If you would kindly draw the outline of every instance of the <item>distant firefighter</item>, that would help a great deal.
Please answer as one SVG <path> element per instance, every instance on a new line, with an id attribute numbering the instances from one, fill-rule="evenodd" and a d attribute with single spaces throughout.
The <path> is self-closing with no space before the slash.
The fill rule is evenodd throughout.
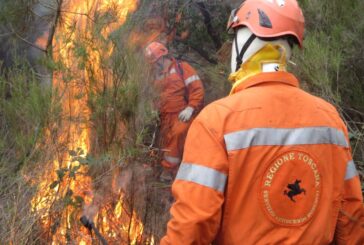
<path id="1" fill-rule="evenodd" d="M 156 42 L 152 42 L 145 48 L 145 56 L 148 62 L 153 65 L 155 73 L 155 79 L 154 84 L 159 93 L 159 100 L 158 107 L 160 115 L 161 148 L 163 149 L 163 159 L 161 163 L 164 168 L 161 176 L 161 180 L 169 181 L 172 180 L 182 160 L 183 149 L 187 132 L 193 119 L 202 108 L 204 99 L 204 88 L 199 76 L 193 68 L 186 62 L 178 60 L 169 55 L 169 51 L 162 43 Z"/>

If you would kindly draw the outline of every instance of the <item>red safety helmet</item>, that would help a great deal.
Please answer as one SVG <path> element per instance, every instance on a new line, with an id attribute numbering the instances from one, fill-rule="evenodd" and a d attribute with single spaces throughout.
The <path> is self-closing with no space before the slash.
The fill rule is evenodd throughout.
<path id="1" fill-rule="evenodd" d="M 228 30 L 243 26 L 248 27 L 257 37 L 264 38 L 273 38 L 285 36 L 293 36 L 301 48 L 303 47 L 304 29 L 304 17 L 301 9 L 296 0 L 245 0 L 238 9 L 234 9 L 232 12 L 228 22 Z"/>
<path id="2" fill-rule="evenodd" d="M 162 43 L 156 42 L 151 42 L 145 49 L 145 50 L 144 54 L 149 63 L 154 63 L 160 58 L 168 54 L 168 50 Z"/>

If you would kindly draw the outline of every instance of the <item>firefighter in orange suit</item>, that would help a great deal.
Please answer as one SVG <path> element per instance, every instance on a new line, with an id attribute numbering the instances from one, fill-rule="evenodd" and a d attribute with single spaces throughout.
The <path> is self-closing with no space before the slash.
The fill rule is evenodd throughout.
<path id="1" fill-rule="evenodd" d="M 187 138 L 182 162 L 172 188 L 175 201 L 171 209 L 172 217 L 168 224 L 166 236 L 162 239 L 161 244 L 185 245 L 190 244 L 258 245 L 263 244 L 364 244 L 363 213 L 363 202 L 359 178 L 350 150 L 347 129 L 335 108 L 325 101 L 301 90 L 297 78 L 286 70 L 286 63 L 290 57 L 292 46 L 297 43 L 302 49 L 304 26 L 304 18 L 300 8 L 295 0 L 246 0 L 232 15 L 228 26 L 235 34 L 232 53 L 232 73 L 229 78 L 233 83 L 231 95 L 207 106 L 192 123 Z"/>
<path id="2" fill-rule="evenodd" d="M 172 173 L 177 171 L 178 167 L 182 160 L 183 148 L 187 132 L 193 118 L 202 108 L 204 99 L 204 91 L 202 83 L 196 72 L 188 63 L 175 59 L 168 54 L 168 49 L 162 43 L 156 42 L 152 42 L 145 48 L 145 55 L 148 61 L 154 65 L 156 72 L 156 77 L 154 84 L 160 93 L 158 106 L 159 108 L 161 124 L 161 137 L 163 152 L 164 150 L 162 164 L 166 171 L 163 172 L 161 178 L 166 178 L 166 180 L 172 180 L 172 175 L 167 173 Z"/>

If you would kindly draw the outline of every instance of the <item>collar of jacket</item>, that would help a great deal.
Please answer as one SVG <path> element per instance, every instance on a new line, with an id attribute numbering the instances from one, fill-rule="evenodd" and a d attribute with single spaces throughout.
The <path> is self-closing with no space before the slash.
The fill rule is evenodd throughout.
<path id="1" fill-rule="evenodd" d="M 282 71 L 286 71 L 286 52 L 284 48 L 279 45 L 274 45 L 269 43 L 264 46 L 245 62 L 241 66 L 236 72 L 230 74 L 229 79 L 233 83 L 230 95 L 235 93 L 238 87 L 242 84 L 246 82 L 249 78 L 261 73 L 265 73 Z"/>
<path id="2" fill-rule="evenodd" d="M 156 80 L 161 80 L 165 78 L 168 74 L 170 74 L 172 69 L 175 68 L 176 64 L 176 62 L 175 58 L 172 57 L 168 59 L 172 60 L 170 61 L 172 62 L 156 75 Z"/>
<path id="3" fill-rule="evenodd" d="M 245 81 L 235 88 L 233 93 L 236 93 L 240 91 L 251 87 L 260 85 L 260 84 L 276 82 L 277 83 L 281 83 L 296 87 L 299 87 L 299 82 L 297 78 L 292 74 L 288 72 L 284 71 L 280 71 L 276 72 L 265 72 L 257 74 L 246 79 Z"/>
<path id="4" fill-rule="evenodd" d="M 175 67 L 176 63 L 176 62 L 175 58 L 171 57 L 169 59 L 171 60 L 171 64 L 170 62 L 169 66 L 165 67 L 162 72 L 162 74 L 165 74 L 163 75 L 170 73 L 171 70 Z"/>

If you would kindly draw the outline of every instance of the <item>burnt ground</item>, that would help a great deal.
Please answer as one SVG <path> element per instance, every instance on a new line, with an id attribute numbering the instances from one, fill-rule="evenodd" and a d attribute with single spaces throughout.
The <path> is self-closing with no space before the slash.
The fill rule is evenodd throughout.
<path id="1" fill-rule="evenodd" d="M 166 231 L 167 223 L 170 218 L 169 210 L 174 200 L 171 193 L 171 183 L 165 183 L 160 181 L 159 178 L 162 169 L 158 164 L 152 163 L 147 164 L 135 164 L 124 169 L 124 177 L 127 176 L 128 182 L 126 186 L 126 199 L 129 205 L 129 208 L 135 210 L 144 226 L 143 236 L 141 240 L 141 244 L 145 244 L 146 239 L 152 236 L 154 237 L 154 241 L 158 244 L 160 239 L 163 237 Z"/>

